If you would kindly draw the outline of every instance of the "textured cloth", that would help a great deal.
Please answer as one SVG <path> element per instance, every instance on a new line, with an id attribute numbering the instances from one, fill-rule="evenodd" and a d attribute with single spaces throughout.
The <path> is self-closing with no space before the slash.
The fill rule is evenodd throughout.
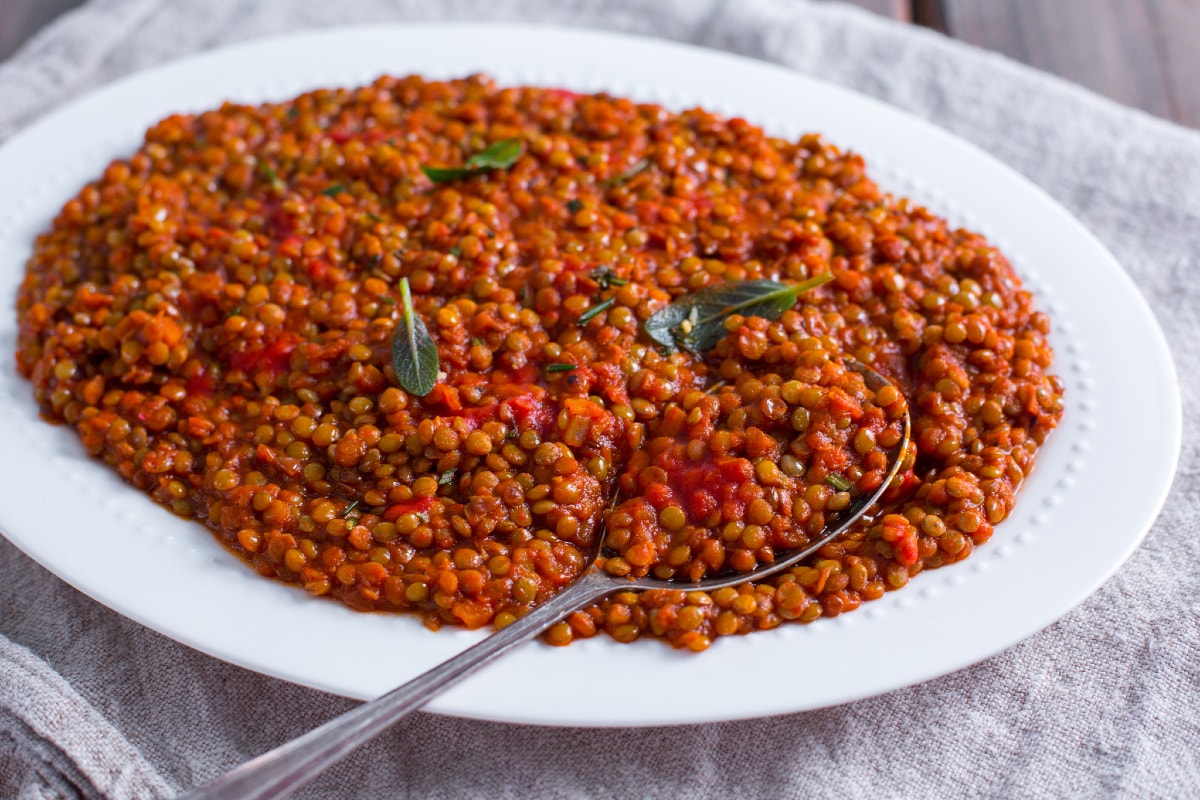
<path id="1" fill-rule="evenodd" d="M 1099 592 L 1052 627 L 974 668 L 877 698 L 814 712 L 758 720 L 668 729 L 545 729 L 416 714 L 296 795 L 311 798 L 842 797 L 1183 797 L 1200 788 L 1200 451 L 1189 436 L 1173 493 L 1145 543 Z M 45 31 L 0 68 L 0 138 L 66 100 L 124 74 L 215 45 L 288 30 L 354 22 L 447 19 L 529 21 L 621 30 L 684 40 L 771 60 L 881 98 L 973 141 L 1037 182 L 1081 219 L 1112 250 L 1154 306 L 1173 346 L 1183 380 L 1185 431 L 1199 425 L 1200 289 L 1195 233 L 1200 230 L 1200 135 L 1109 103 L 1070 85 L 937 36 L 836 5 L 811 5 L 801 0 L 570 0 L 450 0 L 446 2 L 290 0 L 96 0 Z M 352 707 L 353 703 L 226 665 L 138 626 L 68 588 L 0 538 L 0 798 L 150 798 L 202 782 Z"/>

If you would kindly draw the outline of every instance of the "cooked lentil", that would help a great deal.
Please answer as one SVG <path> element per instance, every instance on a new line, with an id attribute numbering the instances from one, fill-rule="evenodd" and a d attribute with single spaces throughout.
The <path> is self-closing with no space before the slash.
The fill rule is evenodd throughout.
<path id="1" fill-rule="evenodd" d="M 996 248 L 908 201 L 885 194 L 867 176 L 863 160 L 811 135 L 792 142 L 770 137 L 744 120 L 551 89 L 497 87 L 486 77 L 440 82 L 384 76 L 365 88 L 314 91 L 287 102 L 168 117 L 149 130 L 140 149 L 79 191 L 36 242 L 19 298 L 18 368 L 30 379 L 46 419 L 75 427 L 88 451 L 177 514 L 197 518 L 261 573 L 360 609 L 416 611 L 430 626 L 508 624 L 580 574 L 606 521 L 613 550 L 601 560 L 610 573 L 692 578 L 719 570 L 746 570 L 801 541 L 850 499 L 840 480 L 864 490 L 882 480 L 882 450 L 898 442 L 897 414 L 909 406 L 915 445 L 880 512 L 797 568 L 764 582 L 711 592 L 621 593 L 568 619 L 547 634 L 555 645 L 604 631 L 623 643 L 650 634 L 699 651 L 717 637 L 838 615 L 906 584 L 916 573 L 965 559 L 1013 509 L 1014 494 L 1062 412 L 1062 383 L 1050 373 L 1049 324 Z M 707 357 L 662 352 L 641 334 L 641 323 L 675 297 L 720 282 L 764 277 L 793 283 L 825 271 L 835 277 L 777 320 L 731 318 L 727 335 Z M 417 398 L 397 386 L 389 355 L 403 276 L 437 346 L 442 373 L 429 395 Z M 455 167 L 491 145 L 515 137 L 523 146 L 514 164 L 434 184 L 421 166 Z M 840 353 L 872 366 L 896 384 L 873 393 L 841 365 Z"/>

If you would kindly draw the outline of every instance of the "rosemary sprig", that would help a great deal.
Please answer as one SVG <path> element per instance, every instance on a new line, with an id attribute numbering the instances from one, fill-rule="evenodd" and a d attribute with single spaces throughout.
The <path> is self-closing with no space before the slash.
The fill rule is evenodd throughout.
<path id="1" fill-rule="evenodd" d="M 639 174 L 645 170 L 650 166 L 650 160 L 643 158 L 635 162 L 632 166 L 605 182 L 605 185 L 611 187 L 621 185 Z"/>
<path id="2" fill-rule="evenodd" d="M 847 491 L 852 488 L 852 484 L 840 475 L 835 473 L 827 476 L 825 480 L 826 483 L 838 491 Z"/>
<path id="3" fill-rule="evenodd" d="M 589 273 L 589 277 L 596 282 L 601 290 L 605 290 L 611 287 L 620 287 L 630 283 L 627 279 L 616 276 L 612 267 L 607 265 L 603 265 L 594 269 Z"/>
<path id="4" fill-rule="evenodd" d="M 581 314 L 578 320 L 578 325 L 585 326 L 592 320 L 614 305 L 616 299 L 611 297 L 591 307 Z"/>

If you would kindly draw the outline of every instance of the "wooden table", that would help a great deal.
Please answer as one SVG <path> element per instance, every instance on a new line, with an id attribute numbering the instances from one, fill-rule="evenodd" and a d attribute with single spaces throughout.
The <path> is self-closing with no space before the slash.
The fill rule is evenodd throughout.
<path id="1" fill-rule="evenodd" d="M 922 25 L 1061 76 L 1124 103 L 1193 127 L 1200 127 L 1200 0 L 847 0 L 852 3 L 897 20 Z M 7 56 L 29 36 L 55 16 L 79 4 L 82 0 L 0 0 L 0 60 Z"/>
<path id="2" fill-rule="evenodd" d="M 848 0 L 854 4 L 895 19 L 929 27 L 972 44 L 1003 53 L 1009 57 L 1083 85 L 1118 101 L 1192 127 L 1200 127 L 1200 0 Z"/>

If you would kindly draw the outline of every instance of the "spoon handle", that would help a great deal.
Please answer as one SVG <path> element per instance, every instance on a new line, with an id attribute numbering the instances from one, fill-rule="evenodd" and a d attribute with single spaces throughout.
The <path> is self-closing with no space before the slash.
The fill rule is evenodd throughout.
<path id="1" fill-rule="evenodd" d="M 597 570 L 590 569 L 564 590 L 503 629 L 388 693 L 362 705 L 283 745 L 251 760 L 209 783 L 180 795 L 176 800 L 266 800 L 285 796 L 440 693 L 507 651 L 539 634 L 571 612 L 588 605 L 616 588 L 609 578 Z"/>

